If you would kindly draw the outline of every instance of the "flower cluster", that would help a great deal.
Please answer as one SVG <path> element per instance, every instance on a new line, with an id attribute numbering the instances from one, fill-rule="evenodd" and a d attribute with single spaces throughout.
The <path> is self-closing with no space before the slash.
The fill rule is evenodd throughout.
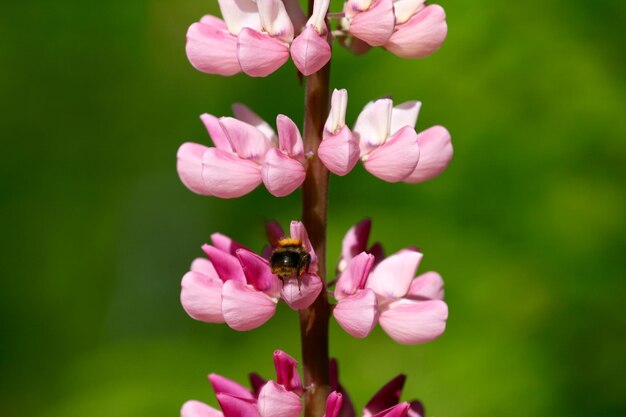
<path id="1" fill-rule="evenodd" d="M 374 175 L 388 182 L 397 182 L 418 183 L 434 178 L 444 171 L 451 160 L 453 153 L 449 132 L 443 126 L 434 126 L 418 134 L 415 130 L 418 114 L 422 104 L 417 101 L 409 101 L 394 107 L 391 99 L 384 98 L 368 103 L 359 115 L 352 131 L 344 124 L 347 105 L 347 90 L 334 90 L 331 102 L 331 110 L 324 129 L 323 140 L 318 149 L 318 155 L 328 169 L 338 175 L 345 175 L 350 172 L 360 158 L 363 162 L 365 169 Z"/>
<path id="2" fill-rule="evenodd" d="M 331 58 L 330 42 L 333 34 L 339 37 L 342 44 L 356 53 L 363 53 L 372 46 L 381 46 L 400 57 L 409 58 L 421 58 L 431 54 L 441 46 L 447 34 L 447 28 L 444 9 L 437 5 L 425 6 L 425 0 L 347 0 L 336 31 L 330 32 L 326 22 L 330 0 L 315 0 L 312 16 L 307 20 L 297 0 L 218 0 L 223 19 L 208 14 L 188 28 L 186 50 L 189 60 L 194 67 L 203 72 L 228 76 L 241 72 L 254 77 L 264 77 L 277 70 L 291 57 L 299 71 L 307 76 L 319 71 Z"/>
<path id="3" fill-rule="evenodd" d="M 433 340 L 444 332 L 449 309 L 443 299 L 443 280 L 437 272 L 427 272 L 415 278 L 415 274 L 423 255 L 414 248 L 406 248 L 385 258 L 381 244 L 366 248 L 372 221 L 366 219 L 350 229 L 344 237 L 334 296 L 337 301 L 332 313 L 340 326 L 354 337 L 365 338 L 378 323 L 391 338 L 400 344 L 416 344 Z M 266 250 L 262 257 L 224 235 L 215 233 L 211 237 L 212 244 L 201 247 L 209 259 L 197 258 L 182 281 L 181 301 L 188 314 L 195 319 L 211 323 L 226 323 L 233 329 L 243 331 L 259 327 L 274 315 L 278 300 L 282 298 L 293 310 L 307 308 L 319 294 L 323 286 L 317 274 L 317 259 L 302 223 L 293 221 L 291 225 L 291 237 L 301 241 L 311 257 L 310 269 L 300 279 L 290 278 L 283 283 L 272 273 L 268 260 L 270 253 Z M 278 224 L 270 223 L 269 228 L 270 241 L 275 241 L 284 233 Z"/>
<path id="4" fill-rule="evenodd" d="M 291 237 L 300 241 L 313 257 L 308 272 L 298 279 L 292 278 L 281 282 L 272 272 L 267 259 L 254 253 L 239 243 L 221 234 L 212 234 L 211 239 L 212 244 L 205 244 L 202 248 L 208 258 L 198 258 L 193 261 L 190 271 L 185 274 L 182 280 L 181 301 L 186 312 L 194 319 L 210 323 L 226 323 L 235 330 L 244 331 L 253 329 L 262 325 L 274 315 L 277 303 L 281 298 L 294 310 L 307 308 L 317 297 L 322 289 L 323 285 L 317 273 L 317 261 L 306 232 L 302 223 L 293 221 L 290 229 Z"/>
<path id="5" fill-rule="evenodd" d="M 193 192 L 204 195 L 211 195 L 223 198 L 235 198 L 249 193 L 262 183 L 272 195 L 280 197 L 290 194 L 303 183 L 306 173 L 306 162 L 302 138 L 297 127 L 289 117 L 280 114 L 276 121 L 278 136 L 269 125 L 245 105 L 235 104 L 232 109 L 236 117 L 224 117 L 218 118 L 205 113 L 201 117 L 215 146 L 211 148 L 191 142 L 184 143 L 179 149 L 177 155 L 177 170 L 182 182 Z"/>
<path id="6" fill-rule="evenodd" d="M 217 117 L 207 114 L 200 116 L 215 146 L 211 148 L 191 142 L 184 143 L 177 152 L 177 169 L 182 182 L 195 193 L 226 198 L 235 198 L 249 193 L 262 183 L 272 195 L 280 197 L 288 195 L 300 187 L 306 176 L 307 158 L 311 153 L 305 152 L 301 135 L 295 123 L 288 116 L 278 115 L 276 122 L 278 134 L 254 112 L 242 104 L 234 104 L 233 109 L 235 117 Z M 346 90 L 334 90 L 331 102 L 331 109 L 324 128 L 323 139 L 317 151 L 320 159 L 331 172 L 342 176 L 348 174 L 360 159 L 368 172 L 387 182 L 419 183 L 434 178 L 443 172 L 452 159 L 453 149 L 449 132 L 443 126 L 433 126 L 419 133 L 415 129 L 421 102 L 409 101 L 393 107 L 392 99 L 384 98 L 369 102 L 359 115 L 351 131 L 345 123 L 348 95 Z"/>
<path id="7" fill-rule="evenodd" d="M 334 293 L 337 304 L 333 311 L 334 316 L 341 327 L 353 336 L 361 338 L 366 337 L 378 322 L 386 333 L 395 341 L 402 344 L 410 344 L 423 343 L 434 339 L 441 335 L 445 329 L 448 312 L 447 306 L 443 299 L 443 280 L 437 272 L 427 272 L 415 278 L 415 274 L 423 255 L 414 248 L 406 248 L 383 259 L 380 249 L 373 254 L 366 251 L 371 222 L 364 220 L 349 230 L 344 238 L 342 256 L 339 266 L 340 273 Z"/>
<path id="8" fill-rule="evenodd" d="M 441 46 L 447 35 L 447 28 L 445 12 L 440 5 L 425 5 L 425 0 L 347 0 L 344 5 L 344 17 L 339 24 L 341 28 L 357 39 L 347 39 L 342 43 L 357 54 L 367 51 L 372 46 L 381 46 L 396 55 L 403 58 L 423 58 L 433 53 Z"/>
<path id="9" fill-rule="evenodd" d="M 203 72 L 228 76 L 241 72 L 254 77 L 265 77 L 280 68 L 291 56 L 298 69 L 305 75 L 309 75 L 319 70 L 330 60 L 331 50 L 326 38 L 328 34 L 325 18 L 330 0 L 317 1 L 312 17 L 307 21 L 297 0 L 219 0 L 219 4 L 224 20 L 208 15 L 191 25 L 187 33 L 187 56 L 194 67 Z M 294 38 L 294 24 L 298 29 L 299 35 Z"/>
<path id="10" fill-rule="evenodd" d="M 182 406 L 181 417 L 299 417 L 302 412 L 302 397 L 304 390 L 297 368 L 298 362 L 284 351 L 276 350 L 273 356 L 277 379 L 266 381 L 256 373 L 250 374 L 251 389 L 220 375 L 210 374 L 208 378 L 216 395 L 221 411 L 199 401 L 193 400 L 188 401 Z M 423 417 L 424 410 L 420 401 L 400 402 L 401 393 L 406 379 L 404 375 L 399 375 L 382 387 L 363 408 L 361 417 Z M 329 367 L 332 391 L 327 398 L 324 417 L 355 416 L 356 412 L 348 395 L 338 381 L 338 368 L 335 360 L 331 360 Z"/>

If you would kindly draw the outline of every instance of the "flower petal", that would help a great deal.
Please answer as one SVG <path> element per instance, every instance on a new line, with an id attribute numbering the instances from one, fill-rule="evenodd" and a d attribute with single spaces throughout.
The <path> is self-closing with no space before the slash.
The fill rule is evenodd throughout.
<path id="1" fill-rule="evenodd" d="M 219 404 L 223 411 L 225 417 L 260 417 L 258 412 L 256 400 L 252 399 L 235 397 L 231 395 L 223 393 L 218 393 L 216 396 Z"/>
<path id="2" fill-rule="evenodd" d="M 301 162 L 304 162 L 304 150 L 302 137 L 296 124 L 288 117 L 282 114 L 277 116 L 276 122 L 278 133 L 278 137 L 279 149 L 291 157 L 298 159 L 302 158 Z"/>
<path id="3" fill-rule="evenodd" d="M 299 221 L 292 221 L 290 224 L 290 237 L 294 239 L 300 240 L 302 244 L 307 251 L 311 257 L 311 263 L 308 270 L 309 273 L 316 273 L 318 268 L 317 261 L 317 256 L 309 239 L 308 234 L 305 228 L 303 223 Z"/>
<path id="4" fill-rule="evenodd" d="M 336 175 L 343 176 L 349 173 L 354 167 L 359 160 L 360 152 L 359 144 L 353 137 L 349 128 L 345 124 L 337 134 L 331 134 L 326 131 L 323 132 L 323 139 L 318 148 L 318 155 L 320 159 L 327 168 Z"/>
<path id="5" fill-rule="evenodd" d="M 403 297 L 407 292 L 416 272 L 423 255 L 417 251 L 404 249 L 388 257 L 378 264 L 370 274 L 366 284 L 366 288 L 371 288 L 376 294 L 384 298 L 388 298 L 393 299 Z"/>
<path id="6" fill-rule="evenodd" d="M 419 401 L 415 400 L 410 402 L 410 406 L 409 410 L 407 414 L 407 417 L 424 417 L 425 415 L 425 410 L 423 404 Z"/>
<path id="7" fill-rule="evenodd" d="M 186 53 L 191 64 L 197 69 L 206 73 L 227 76 L 234 75 L 242 70 L 237 57 L 237 38 L 224 29 L 219 25 L 203 23 L 211 21 L 207 19 L 203 19 L 203 21 L 194 23 L 190 26 L 187 32 Z"/>
<path id="8" fill-rule="evenodd" d="M 277 377 L 276 382 L 288 390 L 293 391 L 298 395 L 302 395 L 302 382 L 297 369 L 298 362 L 292 357 L 285 352 L 280 350 L 276 350 L 273 355 L 274 363 Z"/>
<path id="9" fill-rule="evenodd" d="M 351 19 L 350 23 L 349 32 L 358 38 L 373 46 L 380 46 L 385 44 L 392 35 L 395 23 L 395 17 L 393 9 L 393 0 L 377 0 L 365 11 L 357 14 Z"/>
<path id="10" fill-rule="evenodd" d="M 373 329 L 377 321 L 377 303 L 375 293 L 370 289 L 358 290 L 354 295 L 343 298 L 338 302 L 333 311 L 333 314 L 338 323 L 346 332 L 355 337 L 360 338 L 366 337 Z"/>
<path id="11" fill-rule="evenodd" d="M 332 391 L 327 398 L 325 413 L 323 417 L 339 417 L 339 414 L 342 408 L 343 402 L 343 396 L 340 392 Z"/>
<path id="12" fill-rule="evenodd" d="M 434 126 L 418 134 L 417 138 L 420 151 L 420 158 L 415 169 L 404 181 L 411 183 L 419 183 L 433 178 L 441 174 L 446 168 L 452 159 L 453 153 L 453 149 L 449 132 L 443 126 Z"/>
<path id="13" fill-rule="evenodd" d="M 345 125 L 345 117 L 347 108 L 348 94 L 346 89 L 334 89 L 331 99 L 331 105 L 328 117 L 324 127 L 325 131 L 331 133 L 335 133 Z"/>
<path id="14" fill-rule="evenodd" d="M 257 77 L 264 77 L 272 73 L 282 66 L 289 59 L 289 51 L 287 46 L 282 42 L 265 34 L 260 33 L 248 28 L 244 28 L 239 34 L 238 39 L 238 58 L 243 72 L 250 76 Z"/>
<path id="15" fill-rule="evenodd" d="M 224 417 L 223 413 L 219 411 L 208 405 L 198 401 L 192 400 L 185 402 L 181 409 L 180 413 L 181 417 Z"/>
<path id="16" fill-rule="evenodd" d="M 260 390 L 258 401 L 258 410 L 261 417 L 299 417 L 302 411 L 302 403 L 299 395 L 286 389 L 280 385 L 271 380 Z"/>
<path id="17" fill-rule="evenodd" d="M 366 158 L 364 165 L 366 169 L 373 175 L 388 182 L 398 182 L 408 177 L 414 170 L 418 163 L 420 152 L 417 140 L 417 135 L 412 127 L 406 126 L 392 136 L 390 140 L 373 150 Z"/>
<path id="18" fill-rule="evenodd" d="M 224 323 L 224 318 L 222 314 L 222 281 L 213 279 L 207 276 L 197 272 L 190 271 L 185 274 L 182 280 L 180 298 L 182 306 L 189 316 L 195 319 L 209 323 Z"/>
<path id="19" fill-rule="evenodd" d="M 361 252 L 360 254 L 350 260 L 345 270 L 341 274 L 337 282 L 334 293 L 335 299 L 340 300 L 356 293 L 358 289 L 363 289 L 367 280 L 370 271 L 373 265 L 374 257 L 366 252 Z"/>
<path id="20" fill-rule="evenodd" d="M 216 196 L 222 198 L 235 198 L 240 197 L 254 190 L 262 181 L 260 166 L 253 162 L 238 157 L 237 155 L 214 148 L 209 148 L 203 155 L 203 177 L 206 189 Z"/>
<path id="21" fill-rule="evenodd" d="M 221 117 L 219 121 L 231 144 L 235 153 L 241 158 L 254 161 L 260 163 L 271 146 L 270 142 L 262 132 L 254 126 L 237 119 L 229 117 Z"/>
<path id="22" fill-rule="evenodd" d="M 444 296 L 444 283 L 439 273 L 432 271 L 420 275 L 412 281 L 407 294 L 406 297 L 415 300 L 419 300 L 434 299 L 443 300 Z"/>
<path id="23" fill-rule="evenodd" d="M 243 283 L 230 280 L 225 283 L 222 290 L 222 309 L 226 323 L 232 328 L 239 331 L 247 331 L 258 327 L 265 323 L 274 315 L 276 307 L 275 301 L 265 294 Z"/>
<path id="24" fill-rule="evenodd" d="M 313 9 L 312 13 L 307 23 L 307 26 L 311 25 L 320 34 L 325 34 L 327 31 L 326 21 L 328 9 L 330 4 L 330 0 L 314 0 Z"/>
<path id="25" fill-rule="evenodd" d="M 254 399 L 253 393 L 247 388 L 237 382 L 225 377 L 218 374 L 211 373 L 208 377 L 209 381 L 211 384 L 215 393 L 218 394 L 227 394 L 236 397 L 244 399 Z"/>
<path id="26" fill-rule="evenodd" d="M 191 271 L 199 273 L 205 275 L 211 279 L 221 281 L 218 274 L 213 265 L 208 259 L 204 258 L 196 258 L 192 263 L 190 269 Z"/>
<path id="27" fill-rule="evenodd" d="M 282 0 L 256 0 L 257 5 L 262 26 L 265 32 L 276 38 L 288 43 L 293 40 L 294 32 L 293 26 Z"/>
<path id="28" fill-rule="evenodd" d="M 423 58 L 433 53 L 441 46 L 447 35 L 447 26 L 445 12 L 441 6 L 434 4 L 428 6 L 413 16 L 405 23 L 399 25 L 384 46 L 388 50 L 398 56 L 404 58 Z"/>
<path id="29" fill-rule="evenodd" d="M 241 121 L 253 126 L 259 130 L 268 140 L 272 144 L 276 143 L 277 139 L 276 134 L 270 125 L 257 114 L 253 111 L 247 106 L 240 103 L 236 103 L 232 105 L 233 113 L 237 119 L 241 120 Z"/>
<path id="30" fill-rule="evenodd" d="M 304 31 L 295 38 L 290 48 L 290 53 L 293 61 L 297 68 L 303 75 L 308 76 L 320 70 L 330 61 L 331 55 L 331 49 L 327 39 L 326 35 L 320 35 L 312 25 L 307 25 Z"/>
<path id="31" fill-rule="evenodd" d="M 373 417 L 406 417 L 410 406 L 409 402 L 405 402 L 398 404 L 380 412 L 374 415 Z"/>
<path id="32" fill-rule="evenodd" d="M 380 146 L 386 141 L 390 134 L 391 123 L 393 103 L 391 99 L 380 99 L 368 103 L 361 112 L 358 117 L 353 129 L 353 133 L 358 137 L 362 152 L 368 152 L 373 148 Z"/>
<path id="33" fill-rule="evenodd" d="M 387 310 L 382 312 L 379 319 L 382 328 L 392 339 L 401 344 L 414 344 L 428 342 L 440 336 L 445 329 L 448 313 L 448 309 L 446 303 L 440 300 L 417 301 L 403 299 L 390 303 Z"/>
<path id="34" fill-rule="evenodd" d="M 338 269 L 341 273 L 346 268 L 349 261 L 358 254 L 366 250 L 371 228 L 371 219 L 366 218 L 348 230 L 342 241 L 342 249 L 341 258 Z"/>
<path id="35" fill-rule="evenodd" d="M 240 261 L 247 279 L 247 282 L 253 286 L 256 290 L 261 291 L 272 297 L 277 299 L 280 294 L 280 281 L 271 271 L 268 261 L 248 250 L 241 249 L 237 251 L 237 256 Z"/>
<path id="36" fill-rule="evenodd" d="M 262 28 L 257 5 L 254 0 L 218 0 L 219 6 L 229 31 L 234 35 L 236 35 L 245 27 L 260 31 Z"/>
<path id="37" fill-rule="evenodd" d="M 421 102 L 417 101 L 408 101 L 393 107 L 391 118 L 391 133 L 394 134 L 403 127 L 408 126 L 414 128 L 416 124 L 419 111 L 421 107 Z"/>
<path id="38" fill-rule="evenodd" d="M 255 397 L 256 398 L 257 398 L 260 391 L 267 381 L 262 377 L 258 374 L 253 372 L 249 374 L 249 379 L 252 390 Z"/>
<path id="39" fill-rule="evenodd" d="M 371 399 L 364 407 L 363 417 L 369 417 L 398 404 L 400 399 L 401 395 L 406 379 L 405 375 L 400 374 L 383 386 Z"/>
<path id="40" fill-rule="evenodd" d="M 268 191 L 273 195 L 277 197 L 283 197 L 289 195 L 299 187 L 304 181 L 306 174 L 304 166 L 298 161 L 288 156 L 276 148 L 272 148 L 266 155 L 266 159 L 262 166 L 262 179 Z"/>
<path id="41" fill-rule="evenodd" d="M 281 296 L 292 310 L 301 310 L 307 308 L 312 304 L 323 289 L 323 285 L 319 276 L 312 274 L 303 274 L 299 281 L 297 278 L 290 278 L 285 280 L 281 292 Z"/>
<path id="42" fill-rule="evenodd" d="M 214 116 L 207 113 L 205 113 L 200 116 L 200 118 L 208 132 L 216 148 L 226 151 L 235 152 L 231 145 L 229 139 L 219 121 L 219 119 Z"/>
<path id="43" fill-rule="evenodd" d="M 228 253 L 235 256 L 238 249 L 244 249 L 248 250 L 245 246 L 229 237 L 220 233 L 213 233 L 210 238 L 213 245 L 218 249 L 224 252 Z"/>
<path id="44" fill-rule="evenodd" d="M 201 247 L 202 249 L 209 258 L 219 277 L 223 281 L 234 280 L 242 283 L 246 283 L 246 279 L 241 265 L 238 259 L 234 256 L 211 245 L 206 244 Z"/>
<path id="45" fill-rule="evenodd" d="M 418 12 L 422 10 L 425 6 L 424 7 L 425 0 L 394 0 L 394 13 L 396 18 L 395 22 L 396 26 L 401 24 L 405 22 Z"/>
<path id="46" fill-rule="evenodd" d="M 203 195 L 212 195 L 210 191 L 204 182 L 203 175 L 203 166 L 202 161 L 204 153 L 211 148 L 196 143 L 188 142 L 180 146 L 177 153 L 177 171 L 180 179 L 187 188 L 195 193 Z"/>

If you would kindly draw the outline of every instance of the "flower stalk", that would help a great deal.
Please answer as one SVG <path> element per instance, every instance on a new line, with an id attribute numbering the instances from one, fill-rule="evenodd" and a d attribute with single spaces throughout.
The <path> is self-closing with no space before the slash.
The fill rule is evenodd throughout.
<path id="1" fill-rule="evenodd" d="M 329 97 L 330 61 L 319 71 L 307 77 L 306 82 L 304 131 L 304 142 L 305 154 L 313 150 L 313 155 L 309 161 L 306 178 L 302 186 L 302 220 L 318 258 L 318 274 L 325 285 L 326 279 L 326 239 L 329 172 L 317 155 L 316 151 L 321 143 L 323 130 L 329 111 Z M 324 415 L 327 397 L 330 392 L 329 379 L 328 329 L 330 310 L 326 291 L 322 291 L 314 303 L 308 308 L 300 311 L 300 324 L 305 393 L 305 417 L 320 417 Z M 309 0 L 309 14 L 313 9 L 313 0 Z"/>

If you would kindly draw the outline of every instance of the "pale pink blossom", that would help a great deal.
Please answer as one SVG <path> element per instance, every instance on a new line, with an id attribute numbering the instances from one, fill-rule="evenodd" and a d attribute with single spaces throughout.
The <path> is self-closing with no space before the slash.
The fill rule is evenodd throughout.
<path id="1" fill-rule="evenodd" d="M 358 143 L 351 131 L 345 124 L 345 119 L 347 104 L 347 92 L 345 89 L 339 90 L 335 89 L 332 95 L 330 112 L 324 127 L 323 135 L 323 139 L 318 148 L 318 156 L 324 164 L 329 170 L 337 175 L 344 176 L 352 170 L 359 159 L 360 152 Z"/>
<path id="2" fill-rule="evenodd" d="M 334 317 L 342 328 L 355 337 L 362 338 L 368 335 L 377 323 L 395 341 L 402 344 L 425 343 L 438 337 L 444 332 L 449 309 L 443 299 L 443 280 L 437 272 L 428 272 L 415 277 L 416 272 L 423 255 L 414 248 L 407 248 L 388 256 L 374 266 L 375 256 L 364 251 L 354 256 L 354 248 L 366 247 L 367 243 L 368 233 L 356 233 L 359 229 L 363 230 L 365 226 L 358 226 L 350 230 L 343 242 L 349 243 L 350 247 L 344 247 L 342 261 L 346 265 L 337 281 L 334 293 L 337 303 L 333 311 Z"/>
<path id="3" fill-rule="evenodd" d="M 291 237 L 301 240 L 311 255 L 312 262 L 307 273 L 302 276 L 300 282 L 295 278 L 288 279 L 283 283 L 272 273 L 268 261 L 227 236 L 217 233 L 211 235 L 211 244 L 205 244 L 202 248 L 207 257 L 194 260 L 191 266 L 191 270 L 184 275 L 181 286 L 181 302 L 186 312 L 194 319 L 210 323 L 226 323 L 232 328 L 239 331 L 246 331 L 259 327 L 270 319 L 275 313 L 277 303 L 281 298 L 294 310 L 304 309 L 311 305 L 324 287 L 317 273 L 317 259 L 302 223 L 294 221 L 291 225 Z"/>
<path id="4" fill-rule="evenodd" d="M 203 114 L 201 118 L 215 146 L 210 147 L 190 142 L 181 145 L 177 154 L 177 170 L 180 178 L 184 185 L 197 194 L 214 196 L 222 198 L 236 198 L 249 193 L 262 183 L 272 195 L 279 197 L 285 196 L 296 190 L 303 183 L 306 173 L 306 159 L 304 154 L 302 137 L 295 123 L 287 116 L 279 115 L 276 121 L 278 132 L 278 137 L 271 127 L 250 109 L 240 104 L 234 104 L 233 109 L 236 118 L 226 117 L 217 118 L 208 114 Z"/>
<path id="5" fill-rule="evenodd" d="M 338 175 L 345 175 L 350 172 L 360 157 L 367 171 L 388 182 L 398 182 L 419 183 L 435 177 L 444 171 L 451 159 L 453 152 L 449 133 L 443 126 L 434 126 L 418 134 L 414 129 L 421 103 L 416 101 L 409 101 L 393 107 L 392 99 L 384 98 L 368 103 L 359 115 L 352 131 L 345 126 L 345 114 L 347 103 L 347 92 L 343 90 L 334 90 L 330 113 L 325 126 L 322 142 L 318 150 L 319 157 L 329 170 Z"/>
<path id="6" fill-rule="evenodd" d="M 285 63 L 289 57 L 289 45 L 294 35 L 294 28 L 285 6 L 281 0 L 217 0 L 224 20 L 211 16 L 204 16 L 199 22 L 192 24 L 188 30 L 186 49 L 188 58 L 194 67 L 203 72 L 228 76 L 242 71 L 251 76 L 267 76 Z"/>
<path id="7" fill-rule="evenodd" d="M 295 64 L 304 75 L 309 75 L 323 67 L 330 59 L 330 47 L 326 38 L 327 32 L 325 18 L 328 7 L 328 0 L 316 0 L 314 13 L 307 23 L 303 12 L 296 0 L 218 0 L 223 19 L 208 15 L 190 26 L 187 33 L 186 49 L 189 60 L 195 68 L 206 73 L 230 76 L 242 71 L 248 75 L 255 77 L 265 77 L 278 69 L 292 56 Z M 294 33 L 300 33 L 295 39 Z"/>
<path id="8" fill-rule="evenodd" d="M 342 40 L 343 44 L 357 54 L 365 53 L 371 46 L 381 46 L 400 57 L 409 58 L 423 58 L 433 53 L 441 46 L 447 34 L 447 25 L 443 8 L 438 5 L 425 6 L 425 0 L 347 0 L 344 4 L 344 16 L 340 27 L 354 37 Z"/>
<path id="9" fill-rule="evenodd" d="M 303 75 L 308 76 L 318 71 L 331 60 L 331 49 L 328 38 L 328 29 L 326 23 L 326 16 L 328 9 L 330 0 L 315 0 L 312 14 L 307 23 L 303 31 L 294 40 L 290 48 L 290 53 L 293 61 L 296 66 Z"/>

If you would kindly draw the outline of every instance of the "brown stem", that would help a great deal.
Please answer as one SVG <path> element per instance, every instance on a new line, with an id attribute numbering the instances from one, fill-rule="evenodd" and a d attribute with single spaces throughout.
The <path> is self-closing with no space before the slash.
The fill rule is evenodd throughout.
<path id="1" fill-rule="evenodd" d="M 324 284 L 326 280 L 326 239 L 328 186 L 329 172 L 316 155 L 317 149 L 322 139 L 323 127 L 329 112 L 329 85 L 330 61 L 323 69 L 308 77 L 306 83 L 306 94 L 304 132 L 305 152 L 314 151 L 315 153 L 308 163 L 307 175 L 302 187 L 302 220 L 318 258 L 318 273 Z M 322 417 L 325 411 L 325 405 L 329 390 L 329 379 L 328 326 L 330 311 L 326 292 L 324 289 L 309 308 L 300 311 L 300 319 L 302 354 L 302 362 L 304 371 L 305 397 L 305 417 Z M 309 0 L 309 12 L 310 14 L 313 1 Z"/>

